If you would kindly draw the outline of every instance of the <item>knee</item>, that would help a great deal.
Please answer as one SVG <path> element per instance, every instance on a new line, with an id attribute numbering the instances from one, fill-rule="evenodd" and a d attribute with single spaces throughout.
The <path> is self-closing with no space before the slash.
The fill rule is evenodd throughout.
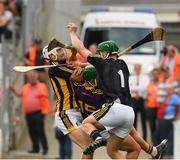
<path id="1" fill-rule="evenodd" d="M 139 144 L 136 144 L 134 147 L 134 152 L 136 152 L 139 156 L 141 149 L 141 148 Z"/>

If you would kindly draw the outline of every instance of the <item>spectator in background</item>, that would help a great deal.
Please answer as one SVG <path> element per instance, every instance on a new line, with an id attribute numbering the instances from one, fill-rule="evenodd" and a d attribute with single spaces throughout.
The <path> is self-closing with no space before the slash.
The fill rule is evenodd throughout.
<path id="1" fill-rule="evenodd" d="M 166 116 L 165 118 L 165 113 L 169 114 L 171 111 L 166 111 L 168 104 L 171 98 L 171 103 L 172 101 L 171 95 L 178 94 L 180 95 L 178 92 L 180 92 L 179 84 L 180 77 L 176 80 L 178 81 L 172 81 L 171 83 L 169 71 L 167 68 L 161 68 L 161 72 L 163 77 L 164 77 L 163 81 L 159 84 L 158 89 L 158 100 L 159 106 L 157 114 L 157 118 L 158 122 L 157 129 L 155 132 L 154 137 L 154 142 L 156 145 L 160 141 L 165 137 L 168 138 L 168 148 L 167 150 L 168 154 L 172 154 L 173 148 L 173 132 L 171 120 L 165 119 L 168 117 Z M 170 109 L 172 110 L 172 108 Z"/>
<path id="2" fill-rule="evenodd" d="M 180 75 L 180 56 L 178 51 L 176 47 L 172 45 L 169 45 L 167 48 L 167 52 L 166 57 L 165 55 L 162 61 L 162 67 L 164 68 L 168 68 L 170 72 L 170 80 L 172 81 L 177 79 Z"/>
<path id="3" fill-rule="evenodd" d="M 23 87 L 22 91 L 18 91 L 14 86 L 10 86 L 11 91 L 17 96 L 22 98 L 22 112 L 25 116 L 29 133 L 32 144 L 32 150 L 28 151 L 30 153 L 38 153 L 40 149 L 39 147 L 39 143 L 43 144 L 42 145 L 43 152 L 41 154 L 46 155 L 48 151 L 48 145 L 45 133 L 44 126 L 44 115 L 50 112 L 50 107 L 48 99 L 48 91 L 45 85 L 44 84 L 39 82 L 37 78 L 38 78 L 38 74 L 36 72 L 32 71 L 27 73 L 28 82 Z"/>
<path id="4" fill-rule="evenodd" d="M 146 75 L 142 75 L 141 72 L 141 65 L 139 64 L 135 64 L 134 67 L 134 75 L 131 75 L 129 79 L 130 89 L 132 97 L 132 103 L 135 114 L 135 118 L 134 123 L 135 128 L 137 128 L 137 113 L 139 112 L 141 116 L 141 121 L 143 133 L 143 139 L 146 140 L 147 136 L 146 119 L 146 114 L 144 106 L 144 99 L 146 96 L 146 90 L 147 84 L 149 80 L 149 77 Z"/>
<path id="5" fill-rule="evenodd" d="M 17 14 L 15 15 L 21 18 L 22 14 L 23 2 L 23 1 L 24 0 L 17 0 L 15 1 L 16 5 L 16 8 Z"/>
<path id="6" fill-rule="evenodd" d="M 90 44 L 88 48 L 91 52 L 93 55 L 97 53 L 97 44 L 95 43 L 91 43 L 93 44 Z"/>
<path id="7" fill-rule="evenodd" d="M 7 9 L 12 12 L 12 13 L 14 17 L 18 15 L 17 7 L 16 6 L 16 0 L 8 0 L 7 4 L 8 6 L 8 8 Z"/>
<path id="8" fill-rule="evenodd" d="M 167 47 L 165 46 L 160 52 L 160 64 L 162 64 L 163 57 L 164 58 L 167 54 Z"/>
<path id="9" fill-rule="evenodd" d="M 56 127 L 55 128 L 55 136 L 58 141 L 59 145 L 59 157 L 57 158 L 62 159 L 72 159 L 72 143 L 68 135 L 64 135 L 62 131 Z"/>
<path id="10" fill-rule="evenodd" d="M 152 70 L 151 79 L 148 84 L 147 88 L 146 92 L 147 90 L 147 95 L 145 101 L 146 110 L 147 120 L 149 122 L 151 135 L 151 139 L 153 140 L 153 134 L 156 128 L 156 116 L 158 107 L 157 94 L 158 83 L 159 75 L 159 69 L 156 68 Z"/>
<path id="11" fill-rule="evenodd" d="M 169 86 L 167 89 L 167 94 L 165 99 L 158 110 L 157 115 L 159 122 L 157 126 L 157 130 L 156 130 L 154 135 L 155 141 L 155 145 L 159 143 L 162 139 L 167 138 L 168 138 L 168 146 L 167 150 L 168 154 L 172 155 L 173 153 L 173 121 L 179 119 L 180 119 L 180 92 L 174 92 L 174 90 L 172 86 Z"/>
<path id="12" fill-rule="evenodd" d="M 176 89 L 178 87 L 178 83 L 174 80 L 173 81 L 169 78 L 171 78 L 170 75 L 168 68 L 162 68 L 161 66 L 160 70 L 162 77 L 163 77 L 162 82 L 159 83 L 158 88 L 158 100 L 159 106 L 162 105 L 163 101 L 164 102 L 167 95 L 167 90 L 169 86 L 170 88 L 170 86 L 174 89 Z"/>
<path id="13" fill-rule="evenodd" d="M 34 43 L 32 47 L 30 47 L 23 60 L 24 60 L 24 64 L 28 66 L 40 66 L 45 64 L 45 63 L 41 56 L 42 54 L 43 47 L 42 42 L 43 41 L 39 38 L 35 38 L 37 39 L 34 39 Z M 48 86 L 47 74 L 45 69 L 43 68 L 44 69 L 39 69 L 37 70 L 38 74 L 38 78 L 40 82 L 43 82 L 47 84 Z"/>
<path id="14" fill-rule="evenodd" d="M 5 38 L 10 39 L 12 36 L 12 28 L 11 21 L 12 23 L 13 14 L 9 11 L 7 10 L 5 5 L 1 0 L 0 3 L 0 44 L 2 40 L 1 36 L 2 37 L 3 34 L 5 37 Z"/>
<path id="15" fill-rule="evenodd" d="M 180 76 L 179 76 L 176 81 L 177 83 L 177 87 L 175 87 L 175 92 L 179 94 L 180 96 Z"/>

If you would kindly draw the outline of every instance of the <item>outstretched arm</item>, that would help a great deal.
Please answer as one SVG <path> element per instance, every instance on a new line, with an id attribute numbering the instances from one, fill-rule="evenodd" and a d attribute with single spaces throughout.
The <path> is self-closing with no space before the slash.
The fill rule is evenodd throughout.
<path id="1" fill-rule="evenodd" d="M 76 32 L 77 32 L 77 28 L 78 28 L 76 24 L 72 23 L 70 23 L 67 25 L 68 31 L 69 31 L 72 44 L 78 52 L 79 53 L 85 58 L 87 59 L 88 55 L 92 53 L 87 49 L 85 47 L 81 40 L 78 38 Z"/>
<path id="2" fill-rule="evenodd" d="M 21 97 L 22 96 L 22 92 L 20 92 L 12 85 L 11 84 L 9 88 L 16 96 Z"/>

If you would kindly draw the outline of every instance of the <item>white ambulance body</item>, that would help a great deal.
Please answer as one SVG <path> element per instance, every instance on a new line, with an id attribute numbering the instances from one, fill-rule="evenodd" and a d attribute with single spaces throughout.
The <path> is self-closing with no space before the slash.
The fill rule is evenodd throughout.
<path id="1" fill-rule="evenodd" d="M 103 41 L 109 40 L 113 40 L 117 42 L 119 46 L 119 52 L 128 47 L 132 45 L 138 41 L 150 32 L 155 27 L 159 26 L 156 17 L 154 13 L 132 12 L 93 12 L 89 13 L 85 19 L 81 34 L 81 39 L 84 43 L 86 47 L 93 43 L 97 44 Z M 150 42 L 145 44 L 144 44 L 128 53 L 123 55 L 122 57 L 127 63 L 129 67 L 130 72 L 133 73 L 133 68 L 134 64 L 139 63 L 142 65 L 142 72 L 147 75 L 153 67 L 157 64 L 160 54 L 162 43 L 158 42 Z"/>

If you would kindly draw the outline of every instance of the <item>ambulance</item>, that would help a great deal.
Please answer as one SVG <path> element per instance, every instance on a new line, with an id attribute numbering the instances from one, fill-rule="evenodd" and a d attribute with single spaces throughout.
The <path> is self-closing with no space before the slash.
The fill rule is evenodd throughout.
<path id="1" fill-rule="evenodd" d="M 97 44 L 103 41 L 112 40 L 116 41 L 119 46 L 119 52 L 137 42 L 150 32 L 155 27 L 159 26 L 156 16 L 151 10 L 146 10 L 134 9 L 131 11 L 114 11 L 106 9 L 107 10 L 95 11 L 93 10 L 92 12 L 88 13 L 85 19 L 83 27 L 81 31 L 81 39 L 84 43 L 87 48 L 93 43 Z M 160 56 L 160 51 L 163 46 L 163 42 L 149 42 L 144 44 L 128 53 L 124 54 L 122 57 L 127 63 L 131 74 L 133 74 L 133 70 L 134 64 L 139 63 L 142 65 L 142 72 L 147 75 L 152 69 L 158 65 L 158 61 Z"/>

